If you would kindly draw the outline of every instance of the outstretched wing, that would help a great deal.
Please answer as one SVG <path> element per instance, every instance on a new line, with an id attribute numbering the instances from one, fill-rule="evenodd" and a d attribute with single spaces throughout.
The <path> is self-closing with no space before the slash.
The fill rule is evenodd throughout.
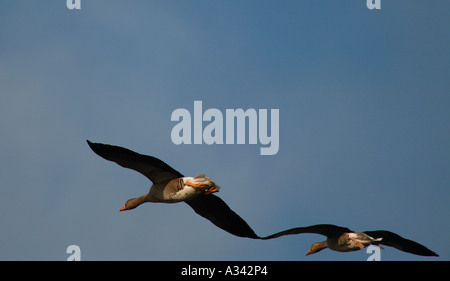
<path id="1" fill-rule="evenodd" d="M 329 224 L 317 224 L 319 225 L 315 225 L 304 227 L 300 227 L 294 228 L 276 233 L 275 234 L 260 238 L 266 240 L 276 238 L 281 236 L 288 235 L 308 233 L 320 234 L 329 237 L 335 236 L 339 236 L 344 233 L 347 232 L 351 232 L 351 230 L 347 228 Z"/>
<path id="2" fill-rule="evenodd" d="M 170 180 L 176 178 L 183 177 L 183 175 L 159 159 L 151 156 L 143 155 L 122 147 L 98 143 L 93 143 L 87 140 L 87 142 L 91 149 L 98 155 L 107 160 L 112 161 L 125 168 L 132 169 L 142 174 L 152 181 L 154 184 Z"/>
<path id="3" fill-rule="evenodd" d="M 220 198 L 212 194 L 206 195 L 202 194 L 191 200 L 185 201 L 189 206 L 193 208 L 196 213 L 212 222 L 216 226 L 234 235 L 241 237 L 246 237 L 254 239 L 259 239 L 259 238 L 247 223 L 237 214 Z"/>
<path id="4" fill-rule="evenodd" d="M 427 256 L 439 256 L 429 249 L 422 245 L 414 241 L 404 238 L 399 235 L 389 231 L 381 230 L 375 231 L 365 231 L 366 234 L 374 238 L 382 238 L 382 240 L 373 244 L 381 244 L 393 247 L 398 249 L 402 251 L 418 255 Z"/>

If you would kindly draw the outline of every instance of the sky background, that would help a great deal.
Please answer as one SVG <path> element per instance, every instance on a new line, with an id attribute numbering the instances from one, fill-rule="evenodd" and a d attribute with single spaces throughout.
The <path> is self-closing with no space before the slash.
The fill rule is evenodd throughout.
<path id="1" fill-rule="evenodd" d="M 68 10 L 65 1 L 17 0 L 0 2 L 0 260 L 66 260 L 68 245 L 79 245 L 82 260 L 365 260 L 370 256 L 364 251 L 342 253 L 327 250 L 304 257 L 312 242 L 324 241 L 324 236 L 312 234 L 295 235 L 268 241 L 256 241 L 230 235 L 194 213 L 187 204 L 145 204 L 130 212 L 118 212 L 126 200 L 147 193 L 151 183 L 143 176 L 99 157 L 90 150 L 85 140 L 123 146 L 138 152 L 158 157 L 188 177 L 204 172 L 222 187 L 218 195 L 261 236 L 294 227 L 330 223 L 361 231 L 385 229 L 421 243 L 439 254 L 438 258 L 415 256 L 387 246 L 381 253 L 381 260 L 450 260 L 450 172 L 450 52 L 450 1 L 382 1 L 382 10 L 368 10 L 364 0 L 342 1 L 127 1 L 110 0 L 81 1 L 82 10 Z M 232 109 L 279 109 L 280 152 L 272 156 L 260 156 L 260 145 L 174 145 L 169 136 L 176 123 L 170 120 L 172 110 L 185 107 L 193 114 L 194 100 L 202 100 L 203 108 Z"/>

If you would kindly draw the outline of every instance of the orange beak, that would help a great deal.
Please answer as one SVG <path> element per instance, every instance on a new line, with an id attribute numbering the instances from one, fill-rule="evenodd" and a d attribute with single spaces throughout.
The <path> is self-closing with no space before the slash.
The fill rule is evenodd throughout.
<path id="1" fill-rule="evenodd" d="M 125 211 L 126 210 L 126 206 L 125 205 L 118 211 Z"/>
<path id="2" fill-rule="evenodd" d="M 312 254 L 310 249 L 309 251 L 308 249 L 308 252 L 304 255 L 306 256 Z"/>

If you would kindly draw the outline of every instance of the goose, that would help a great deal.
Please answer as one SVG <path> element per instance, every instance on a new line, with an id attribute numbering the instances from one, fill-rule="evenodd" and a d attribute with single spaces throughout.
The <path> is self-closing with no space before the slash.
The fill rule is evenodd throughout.
<path id="1" fill-rule="evenodd" d="M 248 224 L 237 214 L 219 197 L 212 193 L 219 192 L 220 186 L 203 173 L 193 177 L 186 177 L 158 158 L 151 156 L 140 154 L 122 147 L 99 143 L 93 143 L 87 140 L 88 145 L 96 154 L 105 159 L 114 162 L 123 167 L 137 171 L 147 177 L 153 184 L 148 193 L 136 198 L 128 199 L 120 211 L 131 210 L 146 202 L 174 203 L 185 202 L 199 215 L 210 221 L 215 225 L 229 233 L 239 237 L 245 237 L 253 239 L 267 240 L 276 238 L 286 235 L 309 233 L 321 234 L 327 236 L 327 240 L 322 242 L 314 243 L 306 255 L 316 253 L 326 248 L 341 252 L 361 250 L 371 244 L 379 246 L 381 244 L 394 247 L 405 252 L 426 256 L 439 256 L 421 244 L 404 238 L 392 232 L 383 230 L 359 232 L 343 227 L 327 224 L 323 224 L 293 228 L 263 237 L 258 236 Z"/>
<path id="2" fill-rule="evenodd" d="M 424 246 L 414 241 L 404 238 L 399 235 L 389 231 L 384 230 L 368 231 L 360 232 L 351 230 L 347 228 L 330 224 L 320 224 L 304 227 L 299 227 L 280 232 L 266 237 L 266 238 L 270 239 L 286 235 L 308 233 L 320 234 L 327 237 L 326 241 L 313 243 L 307 252 L 306 255 L 314 254 L 326 248 L 336 251 L 342 252 L 355 251 L 360 250 L 370 245 L 374 245 L 383 249 L 380 244 L 393 247 L 405 252 L 423 256 L 438 256 L 437 254 Z"/>
<path id="3" fill-rule="evenodd" d="M 248 224 L 237 214 L 219 197 L 212 193 L 219 192 L 220 186 L 204 174 L 200 174 L 194 177 L 186 177 L 161 160 L 155 157 L 141 154 L 122 147 L 99 143 L 93 143 L 87 140 L 88 145 L 96 154 L 105 159 L 114 162 L 123 167 L 134 170 L 144 175 L 153 183 L 148 193 L 136 198 L 129 199 L 119 211 L 131 210 L 146 202 L 174 203 L 183 202 L 187 203 L 196 213 L 210 221 L 215 225 L 229 233 L 239 237 L 245 237 L 253 239 L 273 239 L 268 237 L 259 237 Z"/>

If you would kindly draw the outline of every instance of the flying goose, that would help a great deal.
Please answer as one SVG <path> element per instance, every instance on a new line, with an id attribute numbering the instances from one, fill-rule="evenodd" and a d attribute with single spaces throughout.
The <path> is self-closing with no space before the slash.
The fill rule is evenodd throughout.
<path id="1" fill-rule="evenodd" d="M 391 232 L 382 230 L 361 232 L 353 231 L 347 228 L 328 224 L 324 224 L 293 228 L 264 237 L 258 236 L 246 222 L 237 214 L 220 198 L 211 193 L 218 192 L 220 187 L 206 175 L 200 174 L 195 177 L 186 177 L 159 159 L 151 156 L 143 155 L 122 147 L 98 143 L 93 143 L 87 140 L 88 145 L 98 155 L 107 160 L 112 161 L 125 168 L 132 169 L 144 175 L 154 183 L 147 194 L 128 200 L 119 211 L 131 210 L 146 202 L 160 202 L 167 203 L 186 202 L 196 213 L 212 222 L 216 226 L 236 236 L 265 240 L 272 239 L 287 235 L 306 233 L 315 233 L 327 236 L 327 240 L 319 243 L 314 243 L 306 255 L 313 254 L 327 247 L 337 251 L 353 251 L 361 249 L 371 244 L 377 245 L 381 244 L 394 247 L 405 252 L 426 256 L 436 256 L 438 255 L 422 245 Z"/>
<path id="2" fill-rule="evenodd" d="M 306 255 L 314 254 L 326 248 L 336 251 L 342 252 L 355 251 L 362 249 L 372 244 L 381 247 L 380 244 L 393 247 L 405 252 L 425 256 L 438 256 L 438 255 L 424 246 L 418 243 L 408 239 L 406 239 L 392 232 L 384 230 L 368 231 L 360 232 L 351 230 L 347 228 L 329 224 L 320 224 L 311 226 L 294 228 L 271 235 L 265 238 L 271 239 L 285 235 L 308 233 L 320 234 L 327 237 L 327 241 L 313 243 L 308 251 Z"/>
<path id="3" fill-rule="evenodd" d="M 196 213 L 212 222 L 216 226 L 234 235 L 241 237 L 246 237 L 254 239 L 273 239 L 266 237 L 259 237 L 245 221 L 238 215 L 220 198 L 211 193 L 218 192 L 220 187 L 207 176 L 201 173 L 195 177 L 185 177 L 180 173 L 159 159 L 151 156 L 143 155 L 122 147 L 98 143 L 93 143 L 87 140 L 88 146 L 98 155 L 107 160 L 112 161 L 125 168 L 132 169 L 142 174 L 154 183 L 148 193 L 139 197 L 128 200 L 120 211 L 130 210 L 135 208 L 145 202 L 160 202 L 167 203 L 186 202 Z"/>

